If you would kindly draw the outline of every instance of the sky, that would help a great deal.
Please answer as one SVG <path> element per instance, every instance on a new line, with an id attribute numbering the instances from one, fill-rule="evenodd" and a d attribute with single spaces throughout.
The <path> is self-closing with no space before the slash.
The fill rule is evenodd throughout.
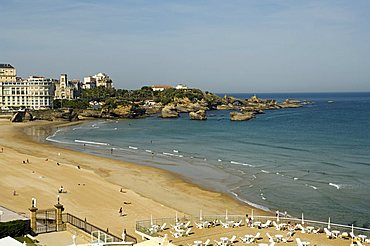
<path id="1" fill-rule="evenodd" d="M 162 84 L 174 85 L 182 83 L 195 88 L 216 92 L 327 92 L 370 91 L 370 1 L 366 0 L 318 0 L 184 0 L 51 0 L 0 0 L 0 63 L 9 63 L 16 67 L 18 76 L 41 75 L 57 79 L 61 73 L 67 73 L 70 79 L 78 79 L 101 72 L 107 73 L 112 79 L 116 88 L 137 89 L 145 85 Z"/>

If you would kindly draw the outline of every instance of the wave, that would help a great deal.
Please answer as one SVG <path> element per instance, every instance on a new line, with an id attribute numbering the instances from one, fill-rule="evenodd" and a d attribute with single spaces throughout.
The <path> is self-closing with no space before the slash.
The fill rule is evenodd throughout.
<path id="1" fill-rule="evenodd" d="M 261 172 L 266 173 L 271 173 L 265 170 L 262 170 L 261 168 Z"/>
<path id="2" fill-rule="evenodd" d="M 244 199 L 240 198 L 238 194 L 234 192 L 229 192 L 234 195 L 236 199 L 251 206 L 264 211 L 270 211 L 270 209 L 262 205 L 254 203 Z"/>
<path id="3" fill-rule="evenodd" d="M 342 185 L 333 183 L 329 183 L 329 185 L 334 187 L 338 189 L 339 190 L 340 189 Z"/>
<path id="4" fill-rule="evenodd" d="M 182 158 L 183 156 L 184 155 L 179 155 L 165 152 L 162 152 L 163 155 L 170 156 L 178 157 Z"/>
<path id="5" fill-rule="evenodd" d="M 137 150 L 139 148 L 134 146 L 130 146 L 127 148 Z"/>
<path id="6" fill-rule="evenodd" d="M 231 164 L 241 165 L 245 166 L 254 167 L 256 166 L 247 163 L 243 163 L 234 161 L 230 161 Z"/>
<path id="7" fill-rule="evenodd" d="M 87 144 L 98 145 L 109 146 L 109 145 L 108 143 L 98 142 L 88 141 L 75 139 L 74 142 L 79 143 Z"/>
<path id="8" fill-rule="evenodd" d="M 56 143 L 69 145 L 74 143 L 68 142 L 67 142 L 59 140 L 54 139 L 50 137 L 47 137 L 46 140 L 50 142 L 55 142 Z"/>

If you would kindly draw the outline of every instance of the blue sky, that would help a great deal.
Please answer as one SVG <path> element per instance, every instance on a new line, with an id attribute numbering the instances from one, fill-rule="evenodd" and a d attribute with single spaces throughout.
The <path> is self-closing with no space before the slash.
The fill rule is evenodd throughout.
<path id="1" fill-rule="evenodd" d="M 71 79 L 106 71 L 111 76 L 117 88 L 137 89 L 144 85 L 185 83 L 189 86 L 216 92 L 308 92 L 331 91 L 370 91 L 370 0 L 345 1 L 255 0 L 114 0 L 98 1 L 76 0 L 0 0 L 0 21 L 1 25 L 0 46 L 0 63 L 10 63 L 16 67 L 19 76 L 40 75 L 56 78 L 62 73 L 67 73 Z"/>

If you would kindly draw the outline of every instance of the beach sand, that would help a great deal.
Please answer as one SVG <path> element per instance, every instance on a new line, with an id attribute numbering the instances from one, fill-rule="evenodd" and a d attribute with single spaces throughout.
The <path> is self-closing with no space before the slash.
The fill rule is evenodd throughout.
<path id="1" fill-rule="evenodd" d="M 60 194 L 60 201 L 65 206 L 65 211 L 90 222 L 119 236 L 126 227 L 128 234 L 138 237 L 134 232 L 136 221 L 150 219 L 151 214 L 154 218 L 175 217 L 176 210 L 180 216 L 186 215 L 197 216 L 201 208 L 204 215 L 223 214 L 227 208 L 229 214 L 241 214 L 250 213 L 252 208 L 236 200 L 228 195 L 206 190 L 182 179 L 179 175 L 155 168 L 132 163 L 104 158 L 57 147 L 53 145 L 37 142 L 25 133 L 36 135 L 57 126 L 61 127 L 68 123 L 62 122 L 46 122 L 42 121 L 22 123 L 11 123 L 7 120 L 0 119 L 0 148 L 5 149 L 0 155 L 0 200 L 1 205 L 18 212 L 28 214 L 32 196 L 37 199 L 37 208 L 42 209 L 52 208 L 57 202 L 58 189 L 62 186 L 67 193 Z M 260 215 L 268 213 L 254 208 L 254 213 Z M 122 207 L 124 216 L 119 215 L 119 208 Z M 15 190 L 17 195 L 12 195 Z"/>

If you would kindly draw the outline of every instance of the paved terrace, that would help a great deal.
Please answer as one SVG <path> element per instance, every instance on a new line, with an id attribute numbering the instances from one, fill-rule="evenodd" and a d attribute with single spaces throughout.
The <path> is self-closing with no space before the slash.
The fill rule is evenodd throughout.
<path id="1" fill-rule="evenodd" d="M 15 212 L 4 207 L 0 206 L 0 222 L 6 222 L 16 220 L 29 220 L 25 215 L 19 214 Z"/>
<path id="2" fill-rule="evenodd" d="M 194 241 L 200 241 L 204 244 L 205 241 L 210 240 L 210 245 L 217 245 L 214 240 L 221 241 L 222 236 L 229 239 L 236 235 L 236 242 L 227 245 L 247 245 L 240 239 L 246 235 L 255 235 L 260 232 L 260 238 L 251 244 L 257 245 L 261 243 L 270 244 L 269 239 L 266 233 L 270 234 L 276 241 L 276 236 L 284 238 L 288 238 L 288 229 L 277 230 L 273 224 L 266 228 L 260 228 L 256 226 L 251 227 L 245 225 L 245 217 L 241 215 L 228 216 L 228 221 L 238 222 L 242 219 L 242 224 L 238 227 L 232 227 L 232 222 L 230 228 L 225 228 L 219 223 L 213 227 L 199 229 L 194 222 L 200 222 L 199 218 L 181 218 L 180 223 L 187 223 L 187 221 L 192 221 L 187 228 L 191 228 L 189 235 L 185 235 L 177 238 L 173 235 L 177 231 L 173 228 L 176 218 L 157 219 L 137 222 L 137 230 L 149 235 L 163 237 L 166 233 L 171 243 L 181 246 L 196 245 Z M 281 242 L 276 245 L 298 245 L 296 239 L 299 238 L 303 241 L 311 243 L 308 245 L 330 245 L 347 246 L 351 244 L 352 240 L 350 236 L 346 237 L 341 236 L 343 232 L 350 234 L 352 230 L 351 226 L 340 225 L 331 223 L 329 226 L 331 232 L 337 231 L 338 237 L 329 239 L 323 228 L 328 228 L 328 223 L 306 220 L 303 225 L 304 231 L 300 230 L 294 230 L 295 234 L 288 242 Z M 294 218 L 279 218 L 279 223 L 276 217 L 270 217 L 260 216 L 254 218 L 254 223 L 259 222 L 264 223 L 268 220 L 274 221 L 278 224 L 288 224 L 289 221 L 292 226 L 298 224 L 302 224 L 302 220 Z M 356 237 L 354 241 L 354 246 L 358 240 L 363 245 L 370 245 L 368 239 L 366 242 L 358 237 L 358 235 L 364 235 L 363 238 L 370 238 L 370 229 L 354 227 L 353 232 Z M 212 216 L 202 217 L 203 221 L 212 221 L 216 220 L 225 222 L 225 215 L 221 216 Z M 151 224 L 161 226 L 166 222 L 165 230 L 157 232 L 153 231 Z M 307 232 L 320 228 L 322 229 L 320 233 Z"/>

